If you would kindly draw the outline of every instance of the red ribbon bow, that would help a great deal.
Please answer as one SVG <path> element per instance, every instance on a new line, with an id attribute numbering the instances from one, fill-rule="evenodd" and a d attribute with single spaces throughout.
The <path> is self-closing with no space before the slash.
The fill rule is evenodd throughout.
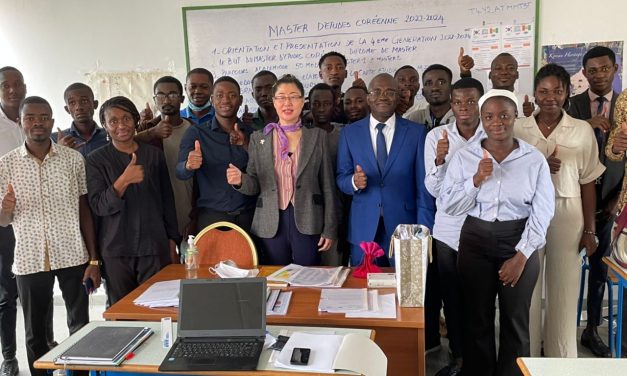
<path id="1" fill-rule="evenodd" d="M 367 278 L 367 273 L 380 273 L 381 269 L 375 264 L 376 258 L 383 256 L 385 254 L 382 248 L 375 242 L 361 242 L 360 246 L 364 253 L 364 257 L 361 264 L 356 268 L 353 274 L 356 278 Z"/>

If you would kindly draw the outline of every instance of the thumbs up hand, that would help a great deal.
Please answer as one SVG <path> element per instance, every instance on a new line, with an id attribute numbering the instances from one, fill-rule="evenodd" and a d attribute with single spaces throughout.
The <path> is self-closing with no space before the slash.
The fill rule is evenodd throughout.
<path id="1" fill-rule="evenodd" d="M 474 66 L 474 60 L 471 56 L 467 55 L 464 54 L 464 48 L 460 47 L 458 58 L 458 64 L 460 69 L 460 73 L 463 75 L 469 74 L 469 73 Z"/>
<path id="2" fill-rule="evenodd" d="M 186 164 L 186 169 L 191 171 L 192 170 L 196 170 L 200 168 L 202 164 L 202 153 L 200 144 L 199 140 L 195 140 L 195 148 L 191 151 L 188 154 L 188 158 Z"/>
<path id="3" fill-rule="evenodd" d="M 123 173 L 122 176 L 127 184 L 128 185 L 137 183 L 141 183 L 144 179 L 144 169 L 142 165 L 137 165 L 137 157 L 135 153 L 132 153 L 130 161 Z"/>
<path id="4" fill-rule="evenodd" d="M 242 181 L 242 174 L 241 170 L 234 165 L 230 163 L 229 162 L 229 167 L 227 168 L 226 173 L 227 183 L 231 185 L 238 186 L 240 186 Z"/>
<path id="5" fill-rule="evenodd" d="M 445 163 L 445 159 L 447 154 L 448 154 L 449 148 L 448 134 L 446 130 L 444 130 L 442 136 L 442 138 L 438 140 L 436 150 L 436 155 L 435 166 L 439 166 Z"/>
<path id="6" fill-rule="evenodd" d="M 549 165 L 550 171 L 553 174 L 558 173 L 561 167 L 561 160 L 557 157 L 558 149 L 558 145 L 556 145 L 554 150 L 552 154 L 547 157 L 547 161 Z"/>
<path id="7" fill-rule="evenodd" d="M 233 128 L 229 134 L 229 138 L 231 145 L 242 146 L 246 145 L 246 137 L 243 131 L 240 129 L 238 124 L 235 124 Z"/>
<path id="8" fill-rule="evenodd" d="M 493 169 L 493 162 L 488 151 L 483 148 L 483 157 L 480 161 L 478 165 L 477 173 L 473 177 L 473 182 L 475 187 L 478 187 L 492 175 Z"/>
<path id="9" fill-rule="evenodd" d="M 627 150 L 627 123 L 623 123 L 619 125 L 620 130 L 616 132 L 613 140 L 612 149 L 613 154 L 624 154 Z"/>
<path id="10" fill-rule="evenodd" d="M 5 194 L 2 200 L 1 209 L 2 213 L 9 216 L 13 215 L 16 205 L 16 198 L 14 190 L 12 184 L 9 183 Z"/>
<path id="11" fill-rule="evenodd" d="M 85 144 L 84 142 L 77 142 L 75 138 L 69 135 L 65 135 L 60 128 L 57 128 L 57 144 L 72 148 L 76 150 L 77 150 Z"/>
<path id="12" fill-rule="evenodd" d="M 147 127 L 148 122 L 154 118 L 153 112 L 152 111 L 148 102 L 146 102 L 146 105 L 144 109 L 140 112 L 139 129 L 146 129 Z"/>
<path id="13" fill-rule="evenodd" d="M 255 123 L 254 122 L 253 114 L 249 112 L 249 110 L 248 105 L 245 105 L 244 108 L 244 112 L 242 115 L 241 119 L 243 124 L 247 124 L 245 125 L 251 126 Z"/>
<path id="14" fill-rule="evenodd" d="M 525 95 L 523 104 L 522 109 L 523 107 L 523 113 L 525 117 L 528 117 L 532 115 L 535 108 L 534 103 L 529 100 L 529 96 L 527 95 Z"/>
<path id="15" fill-rule="evenodd" d="M 362 87 L 367 88 L 367 86 L 365 82 L 362 78 L 359 77 L 359 73 L 358 71 L 354 71 L 353 74 L 354 80 L 352 84 L 352 86 L 358 86 Z"/>
<path id="16" fill-rule="evenodd" d="M 170 115 L 163 115 L 161 120 L 156 126 L 151 129 L 150 133 L 156 137 L 163 139 L 167 138 L 171 135 L 173 131 L 172 120 Z"/>
<path id="17" fill-rule="evenodd" d="M 359 190 L 364 190 L 367 186 L 367 177 L 360 165 L 356 165 L 355 170 L 353 177 L 353 181 L 355 185 Z"/>

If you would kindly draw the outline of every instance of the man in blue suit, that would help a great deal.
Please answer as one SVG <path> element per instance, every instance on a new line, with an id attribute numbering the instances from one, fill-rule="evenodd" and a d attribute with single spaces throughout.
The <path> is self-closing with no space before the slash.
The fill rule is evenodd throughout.
<path id="1" fill-rule="evenodd" d="M 364 257 L 359 245 L 363 241 L 376 241 L 384 250 L 386 255 L 377 260 L 377 264 L 384 266 L 393 265 L 388 256 L 390 237 L 398 224 L 423 224 L 431 229 L 434 221 L 435 206 L 433 199 L 424 186 L 424 144 L 426 133 L 425 127 L 396 116 L 395 109 L 399 100 L 398 84 L 390 74 L 379 74 L 370 82 L 367 100 L 372 115 L 346 126 L 341 133 L 338 150 L 337 175 L 337 184 L 344 193 L 353 196 L 349 222 L 348 239 L 351 244 L 351 265 L 359 265 Z"/>

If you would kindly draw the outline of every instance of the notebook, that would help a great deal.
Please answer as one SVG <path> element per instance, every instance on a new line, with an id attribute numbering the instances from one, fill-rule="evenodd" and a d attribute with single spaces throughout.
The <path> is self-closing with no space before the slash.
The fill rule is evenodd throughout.
<path id="1" fill-rule="evenodd" d="M 152 329 L 145 327 L 118 327 L 104 326 L 95 328 L 68 349 L 55 360 L 55 364 L 111 365 L 118 365 L 147 338 L 153 333 Z"/>
<path id="2" fill-rule="evenodd" d="M 243 278 L 241 279 L 199 279 L 181 280 L 177 339 L 159 367 L 159 371 L 203 371 L 256 370 L 265 339 L 266 282 L 265 278 Z"/>

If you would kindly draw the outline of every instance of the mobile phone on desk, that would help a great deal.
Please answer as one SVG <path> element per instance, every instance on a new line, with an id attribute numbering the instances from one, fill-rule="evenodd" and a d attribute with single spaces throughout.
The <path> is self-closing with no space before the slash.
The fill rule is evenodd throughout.
<path id="1" fill-rule="evenodd" d="M 91 278 L 87 278 L 87 279 L 83 281 L 83 285 L 85 289 L 86 294 L 89 295 L 95 292 L 94 284 Z"/>
<path id="2" fill-rule="evenodd" d="M 306 348 L 294 348 L 292 354 L 290 361 L 291 365 L 307 365 L 309 361 L 311 350 L 312 349 Z"/>

